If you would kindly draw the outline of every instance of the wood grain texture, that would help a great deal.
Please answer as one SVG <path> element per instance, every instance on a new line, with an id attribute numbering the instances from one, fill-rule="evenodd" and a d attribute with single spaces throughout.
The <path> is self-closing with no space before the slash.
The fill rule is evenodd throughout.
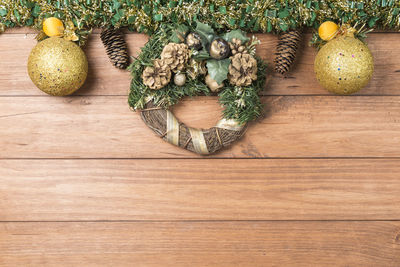
<path id="1" fill-rule="evenodd" d="M 156 137 L 128 107 L 127 100 L 130 78 L 129 72 L 114 69 L 109 62 L 99 38 L 99 29 L 92 34 L 85 50 L 89 59 L 90 73 L 87 83 L 72 97 L 59 98 L 46 96 L 33 86 L 26 72 L 27 57 L 35 43 L 33 30 L 24 28 L 10 30 L 0 36 L 0 266 L 305 266 L 375 266 L 400 267 L 400 107 L 400 49 L 396 49 L 400 41 L 399 33 L 369 33 L 368 42 L 375 59 L 375 74 L 369 85 L 358 94 L 363 96 L 339 97 L 330 95 L 317 84 L 312 70 L 316 50 L 306 45 L 312 34 L 306 33 L 296 67 L 286 79 L 270 73 L 262 101 L 266 104 L 265 118 L 251 124 L 245 137 L 231 148 L 206 159 L 168 144 Z M 173 108 L 177 117 L 190 126 L 208 128 L 217 122 L 222 111 L 215 97 L 201 97 L 187 100 Z M 274 35 L 256 35 L 262 40 L 258 54 L 271 63 L 277 39 Z M 127 34 L 130 54 L 135 56 L 147 40 L 147 35 Z"/>
<path id="2" fill-rule="evenodd" d="M 0 95 L 45 95 L 40 90 L 36 89 L 28 76 L 26 69 L 27 59 L 31 50 L 36 43 L 35 34 L 28 33 L 24 34 L 6 34 L 0 35 L 0 89 Z M 369 85 L 358 94 L 367 95 L 400 95 L 400 89 L 398 85 L 400 81 L 400 54 L 399 49 L 393 49 L 393 44 L 400 42 L 400 34 L 394 33 L 370 33 L 368 43 L 375 59 L 375 73 Z M 112 66 L 106 55 L 98 33 L 94 33 L 90 37 L 88 44 L 85 49 L 89 62 L 89 77 L 83 88 L 78 91 L 75 95 L 127 95 L 129 89 L 130 77 L 129 72 L 118 70 Z M 295 67 L 286 79 L 270 71 L 264 95 L 330 95 L 327 91 L 320 87 L 314 76 L 313 63 L 316 52 L 315 48 L 307 46 L 312 34 L 308 33 L 304 36 Z M 277 36 L 270 34 L 258 34 L 261 44 L 258 50 L 258 54 L 270 63 L 271 70 L 277 40 Z M 135 34 L 131 33 L 126 35 L 130 55 L 135 56 L 147 40 L 147 36 L 143 34 Z"/>
<path id="3" fill-rule="evenodd" d="M 296 266 L 300 267 L 317 266 L 355 266 L 366 267 L 373 266 L 398 267 L 400 260 L 400 222 L 166 222 L 152 223 L 148 222 L 94 223 L 0 223 L 0 266 L 217 266 L 221 267 L 228 266 L 254 267 L 269 266 Z"/>
<path id="4" fill-rule="evenodd" d="M 1 158 L 157 158 L 200 157 L 197 155 L 171 145 L 158 138 L 141 120 L 139 114 L 129 110 L 125 97 L 121 96 L 61 97 L 0 97 L 0 119 L 2 127 L 0 137 L 2 141 Z M 228 149 L 212 156 L 233 158 L 242 157 L 400 157 L 400 151 L 400 110 L 399 105 L 400 97 L 390 96 L 373 97 L 369 96 L 339 97 L 333 96 L 273 96 L 262 98 L 267 108 L 265 118 L 251 125 L 243 138 Z M 201 97 L 184 101 L 175 109 L 177 116 L 190 126 L 205 127 L 215 124 L 220 117 L 220 109 L 215 98 Z"/>
<path id="5" fill-rule="evenodd" d="M 116 220 L 347 220 L 400 220 L 400 160 L 363 160 L 359 159 L 347 160 L 327 160 L 323 159 L 307 160 L 271 160 L 259 159 L 241 160 L 216 159 L 170 160 L 141 160 L 0 160 L 0 197 L 0 221 L 29 221 Z"/>

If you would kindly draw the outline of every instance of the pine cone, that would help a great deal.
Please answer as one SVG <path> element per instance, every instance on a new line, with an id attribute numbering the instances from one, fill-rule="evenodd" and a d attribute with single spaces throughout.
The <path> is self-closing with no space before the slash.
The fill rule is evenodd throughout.
<path id="1" fill-rule="evenodd" d="M 231 48 L 232 55 L 234 55 L 238 53 L 242 53 L 244 54 L 248 53 L 248 52 L 245 46 L 243 45 L 241 40 L 236 38 L 233 38 L 231 42 L 229 42 L 230 50 Z"/>
<path id="2" fill-rule="evenodd" d="M 101 33 L 100 37 L 106 49 L 106 52 L 112 63 L 116 68 L 124 69 L 128 66 L 129 62 L 129 58 L 127 50 L 127 45 L 123 37 L 123 33 L 116 29 L 103 29 Z"/>
<path id="3" fill-rule="evenodd" d="M 180 44 L 172 43 L 170 43 L 164 47 L 162 52 L 161 55 L 161 59 L 163 59 L 167 65 L 171 68 L 171 71 L 175 72 L 179 70 L 184 70 L 183 69 L 189 58 L 189 54 L 190 52 L 187 45 L 182 43 Z"/>
<path id="4" fill-rule="evenodd" d="M 155 59 L 153 62 L 153 67 L 149 67 L 149 66 L 145 68 L 142 75 L 143 83 L 151 89 L 157 90 L 160 89 L 165 86 L 170 82 L 171 78 L 171 72 L 170 68 L 164 61 L 159 59 Z"/>
<path id="5" fill-rule="evenodd" d="M 229 80 L 232 85 L 241 86 L 246 86 L 250 85 L 253 81 L 257 79 L 257 62 L 255 58 L 248 54 L 237 53 L 235 56 L 231 57 L 231 63 L 229 66 L 229 72 L 228 76 Z"/>
<path id="6" fill-rule="evenodd" d="M 284 33 L 280 36 L 277 48 L 276 56 L 274 61 L 275 63 L 275 71 L 283 75 L 289 70 L 293 62 L 294 62 L 299 42 L 301 39 L 301 35 L 300 31 L 296 30 L 291 30 L 291 31 Z"/>

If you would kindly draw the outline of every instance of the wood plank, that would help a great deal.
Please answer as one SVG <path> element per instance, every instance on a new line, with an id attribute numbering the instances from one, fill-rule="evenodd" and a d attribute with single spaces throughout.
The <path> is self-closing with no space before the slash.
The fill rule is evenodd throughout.
<path id="1" fill-rule="evenodd" d="M 27 58 L 36 41 L 34 40 L 35 34 L 29 33 L 25 34 L 0 34 L 0 90 L 0 95 L 45 95 L 34 87 L 27 74 L 26 67 Z M 400 43 L 400 33 L 370 33 L 368 42 L 375 59 L 375 71 L 373 79 L 367 87 L 358 94 L 367 95 L 400 95 L 400 89 L 398 85 L 400 81 L 400 49 L 394 49 L 393 45 Z M 76 95 L 126 95 L 129 89 L 130 77 L 128 72 L 115 69 L 109 62 L 98 34 L 92 34 L 85 50 L 89 60 L 90 71 L 88 80 L 82 89 L 78 91 Z M 314 76 L 313 66 L 316 50 L 307 44 L 312 35 L 308 33 L 304 36 L 296 66 L 286 79 L 270 71 L 268 81 L 264 95 L 329 95 L 329 93 L 319 86 Z M 278 36 L 270 34 L 257 34 L 262 43 L 259 50 L 259 54 L 270 63 L 271 69 L 273 66 L 273 59 Z M 135 56 L 147 40 L 147 36 L 143 34 L 127 34 L 126 38 L 131 56 Z"/>
<path id="2" fill-rule="evenodd" d="M 305 266 L 374 266 L 397 267 L 400 262 L 400 222 L 159 222 L 155 223 L 145 222 L 97 223 L 0 223 L 0 266 L 178 266 L 252 266 Z"/>
<path id="3" fill-rule="evenodd" d="M 0 221 L 13 221 L 130 220 L 323 220 L 400 220 L 400 160 L 391 159 L 367 160 L 356 159 L 314 160 L 285 159 L 269 160 L 262 159 L 246 160 L 213 159 L 181 160 L 141 160 L 0 160 Z"/>
<path id="4" fill-rule="evenodd" d="M 126 97 L 120 96 L 62 97 L 0 97 L 1 143 L 0 158 L 147 158 L 200 157 L 195 154 L 173 146 L 158 138 L 141 120 L 139 114 L 129 110 Z M 341 97 L 331 96 L 291 96 L 279 97 L 274 96 L 262 98 L 267 107 L 266 117 L 258 122 L 251 124 L 245 136 L 230 148 L 212 156 L 233 158 L 242 157 L 286 157 L 400 157 L 399 119 L 400 115 L 399 103 L 400 97 L 396 96 L 371 97 L 367 96 Z M 221 108 L 217 103 L 217 98 L 202 97 L 184 100 L 175 110 L 178 117 L 192 127 L 208 127 L 216 123 L 220 117 Z"/>

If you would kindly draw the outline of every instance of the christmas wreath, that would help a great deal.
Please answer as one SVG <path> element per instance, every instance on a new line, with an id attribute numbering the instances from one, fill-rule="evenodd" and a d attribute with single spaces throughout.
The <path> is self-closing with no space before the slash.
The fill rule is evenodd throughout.
<path id="1" fill-rule="evenodd" d="M 258 93 L 263 89 L 266 76 L 266 63 L 255 54 L 256 46 L 259 42 L 254 36 L 250 38 L 240 30 L 234 30 L 226 32 L 218 32 L 206 24 L 198 22 L 174 25 L 162 25 L 151 37 L 138 56 L 129 68 L 132 74 L 132 79 L 129 97 L 129 104 L 135 110 L 141 110 L 142 119 L 152 130 L 168 142 L 200 154 L 209 154 L 229 145 L 243 135 L 246 123 L 258 117 L 263 109 Z M 218 94 L 220 103 L 224 108 L 222 119 L 213 127 L 209 129 L 195 129 L 180 123 L 168 108 L 176 104 L 182 98 L 188 96 L 207 95 Z"/>

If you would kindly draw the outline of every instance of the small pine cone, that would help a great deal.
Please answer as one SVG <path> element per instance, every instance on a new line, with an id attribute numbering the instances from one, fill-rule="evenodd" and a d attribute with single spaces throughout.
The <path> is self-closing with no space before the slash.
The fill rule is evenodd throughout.
<path id="1" fill-rule="evenodd" d="M 162 88 L 168 84 L 170 82 L 171 78 L 171 71 L 169 67 L 163 60 L 159 59 L 155 59 L 153 62 L 153 67 L 148 66 L 144 70 L 142 74 L 143 84 L 154 90 L 158 90 Z"/>
<path id="2" fill-rule="evenodd" d="M 230 50 L 231 48 L 232 55 L 237 55 L 235 54 L 240 53 L 247 54 L 248 52 L 245 46 L 243 45 L 241 40 L 236 38 L 233 38 L 231 42 L 229 42 Z"/>
<path id="3" fill-rule="evenodd" d="M 127 45 L 123 37 L 123 33 L 116 29 L 103 29 L 101 33 L 100 37 L 106 50 L 107 55 L 114 66 L 121 69 L 125 69 L 129 63 L 129 58 L 127 49 Z"/>
<path id="4" fill-rule="evenodd" d="M 275 63 L 275 71 L 283 75 L 289 70 L 296 57 L 296 53 L 299 43 L 301 39 L 301 32 L 297 30 L 291 30 L 291 31 L 284 33 L 280 36 L 277 48 L 276 56 L 274 61 Z"/>
<path id="5" fill-rule="evenodd" d="M 190 50 L 189 50 L 187 45 L 182 43 L 181 44 L 173 43 L 169 43 L 164 47 L 162 52 L 161 55 L 161 59 L 163 59 L 167 65 L 171 68 L 171 71 L 175 72 L 183 70 L 183 69 L 189 58 L 190 54 Z"/>
<path id="6" fill-rule="evenodd" d="M 241 86 L 246 86 L 250 85 L 253 81 L 257 79 L 257 63 L 256 59 L 249 54 L 237 53 L 235 56 L 231 57 L 231 63 L 229 66 L 229 73 L 228 75 L 229 81 L 232 85 Z"/>

